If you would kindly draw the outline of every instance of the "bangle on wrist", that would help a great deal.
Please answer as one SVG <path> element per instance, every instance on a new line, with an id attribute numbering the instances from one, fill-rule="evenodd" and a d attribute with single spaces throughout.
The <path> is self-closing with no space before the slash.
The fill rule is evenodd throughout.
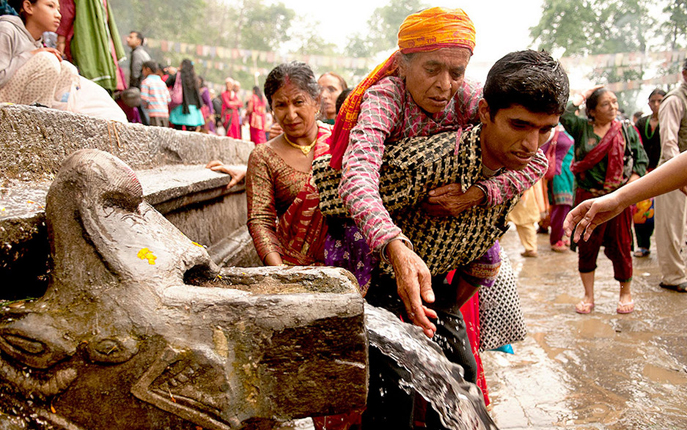
<path id="1" fill-rule="evenodd" d="M 380 257 L 382 261 L 391 264 L 391 262 L 387 255 L 387 247 L 392 241 L 399 240 L 403 241 L 406 246 L 411 250 L 414 250 L 414 247 L 411 241 L 404 235 L 401 232 L 399 235 L 391 239 L 384 244 L 382 246 L 380 250 Z"/>

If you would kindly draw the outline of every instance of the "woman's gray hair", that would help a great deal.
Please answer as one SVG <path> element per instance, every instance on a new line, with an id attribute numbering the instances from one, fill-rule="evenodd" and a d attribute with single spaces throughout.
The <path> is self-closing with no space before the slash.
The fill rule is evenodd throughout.
<path id="1" fill-rule="evenodd" d="M 317 100 L 320 92 L 319 86 L 312 70 L 306 63 L 294 61 L 287 63 L 283 63 L 275 67 L 269 74 L 266 79 L 264 86 L 264 91 L 268 104 L 272 105 L 272 98 L 275 93 L 286 84 L 292 84 L 310 96 L 313 100 Z"/>

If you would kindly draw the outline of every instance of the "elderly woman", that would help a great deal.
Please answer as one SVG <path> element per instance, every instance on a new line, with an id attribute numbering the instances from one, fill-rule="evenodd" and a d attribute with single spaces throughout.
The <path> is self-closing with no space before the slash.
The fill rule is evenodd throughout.
<path id="1" fill-rule="evenodd" d="M 378 181 L 385 144 L 409 137 L 426 136 L 463 127 L 478 122 L 477 107 L 482 92 L 479 86 L 463 78 L 475 44 L 475 28 L 463 10 L 434 7 L 408 16 L 401 26 L 398 35 L 399 50 L 372 72 L 348 97 L 337 117 L 332 143 L 332 167 L 343 171 L 339 190 L 346 206 L 360 232 L 344 232 L 349 237 L 362 235 L 376 255 L 391 262 L 394 269 L 398 294 L 403 301 L 410 321 L 422 327 L 429 337 L 438 329 L 427 317 L 436 318 L 436 314 L 421 302 L 434 302 L 430 272 L 420 257 L 412 251 L 412 246 L 392 220 L 384 206 L 378 188 Z M 463 192 L 459 183 L 433 190 L 431 213 L 445 216 L 454 215 L 475 204 L 497 205 L 533 185 L 547 167 L 544 153 L 539 153 L 524 171 L 509 173 L 504 177 L 483 181 Z M 461 271 L 456 278 L 462 289 L 474 292 L 477 287 L 493 281 L 498 271 L 498 252 L 487 253 L 497 259 L 477 262 Z M 370 291 L 378 287 L 373 279 Z M 383 285 L 387 290 L 393 286 Z"/>
<path id="2" fill-rule="evenodd" d="M 587 118 L 578 117 L 574 114 L 583 100 L 579 95 L 570 103 L 568 108 L 560 119 L 567 132 L 574 138 L 575 160 L 571 169 L 575 176 L 577 189 L 575 199 L 576 205 L 593 197 L 605 195 L 638 178 L 646 173 L 648 159 L 635 128 L 617 120 L 618 104 L 615 94 L 604 88 L 593 88 L 584 94 Z M 633 271 L 631 251 L 631 210 L 627 209 L 616 218 L 596 228 L 589 239 L 579 243 L 579 270 L 584 289 L 584 297 L 575 307 L 576 313 L 587 314 L 594 310 L 594 278 L 598 254 L 601 246 L 605 246 L 604 253 L 613 263 L 614 277 L 620 284 L 620 295 L 616 313 L 623 314 L 630 313 L 635 309 L 630 290 Z"/>
<path id="3" fill-rule="evenodd" d="M 79 77 L 75 67 L 62 59 L 61 55 L 56 49 L 42 47 L 42 33 L 49 31 L 55 31 L 61 22 L 60 5 L 58 0 L 17 0 L 8 2 L 20 15 L 5 15 L 0 17 L 0 102 L 10 102 L 20 104 L 31 104 L 38 103 L 47 107 L 67 108 L 62 99 L 78 81 Z"/>

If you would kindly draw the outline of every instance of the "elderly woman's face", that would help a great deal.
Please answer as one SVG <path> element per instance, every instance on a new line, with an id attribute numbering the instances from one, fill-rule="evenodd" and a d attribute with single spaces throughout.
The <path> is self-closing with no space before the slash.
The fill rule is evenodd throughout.
<path id="1" fill-rule="evenodd" d="M 340 80 L 331 75 L 324 75 L 317 81 L 321 91 L 320 94 L 323 109 L 327 119 L 334 119 L 336 116 L 336 100 L 343 90 Z"/>
<path id="2" fill-rule="evenodd" d="M 618 102 L 614 93 L 610 91 L 606 91 L 600 96 L 596 107 L 590 111 L 593 116 L 596 123 L 605 124 L 612 121 L 617 117 L 618 111 Z"/>
<path id="3" fill-rule="evenodd" d="M 443 111 L 463 83 L 465 71 L 470 58 L 470 51 L 463 48 L 445 48 L 434 51 L 415 53 L 409 64 L 402 66 L 402 73 L 405 78 L 407 88 L 413 99 L 422 109 L 431 114 Z"/>
<path id="4" fill-rule="evenodd" d="M 306 136 L 315 124 L 318 107 L 318 100 L 313 99 L 310 95 L 293 84 L 290 83 L 283 86 L 276 91 L 272 97 L 272 103 L 273 115 L 278 123 L 289 137 L 293 139 Z"/>

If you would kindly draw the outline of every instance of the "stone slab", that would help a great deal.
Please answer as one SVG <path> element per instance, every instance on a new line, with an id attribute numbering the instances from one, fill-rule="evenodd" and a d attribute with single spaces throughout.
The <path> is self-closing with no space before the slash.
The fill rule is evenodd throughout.
<path id="1" fill-rule="evenodd" d="M 200 133 L 180 131 L 169 128 L 149 127 L 138 124 L 124 124 L 51 109 L 17 105 L 0 104 L 0 183 L 12 178 L 27 181 L 50 181 L 68 155 L 80 149 L 95 148 L 111 153 L 122 160 L 135 170 L 142 170 L 170 164 L 204 164 L 213 159 L 219 159 L 228 164 L 246 164 L 254 143 Z"/>

